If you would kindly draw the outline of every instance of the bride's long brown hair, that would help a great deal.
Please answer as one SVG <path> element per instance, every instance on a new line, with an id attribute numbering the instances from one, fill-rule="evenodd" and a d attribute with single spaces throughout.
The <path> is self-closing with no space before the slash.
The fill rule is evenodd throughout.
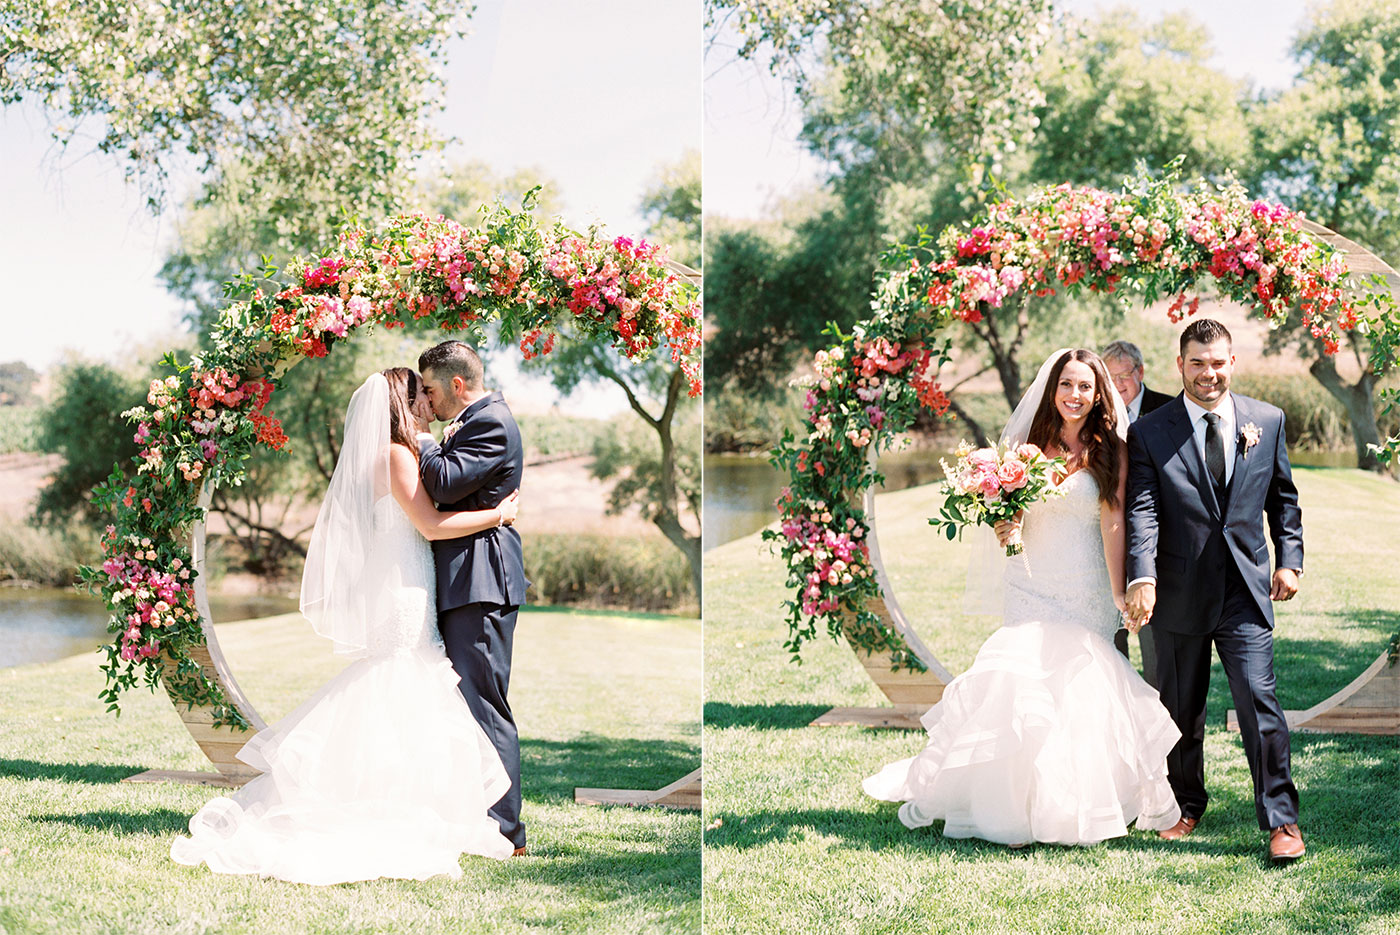
<path id="1" fill-rule="evenodd" d="M 1098 486 L 1100 500 L 1112 507 L 1118 507 L 1118 481 L 1120 458 L 1124 456 L 1122 444 L 1116 433 L 1117 421 L 1115 409 L 1108 394 L 1111 382 L 1102 360 L 1091 350 L 1080 348 L 1065 352 L 1054 364 L 1028 434 L 1028 441 L 1047 451 L 1051 446 L 1063 448 L 1060 435 L 1065 423 L 1055 404 L 1056 389 L 1064 367 L 1072 360 L 1086 364 L 1094 374 L 1095 386 L 1093 403 L 1079 432 L 1079 440 L 1084 448 L 1083 467 L 1092 474 Z"/>
<path id="2" fill-rule="evenodd" d="M 391 442 L 400 444 L 408 448 L 418 460 L 419 452 L 411 407 L 423 391 L 421 379 L 414 370 L 402 367 L 394 367 L 380 371 L 388 383 L 390 391 L 389 399 L 390 435 Z"/>

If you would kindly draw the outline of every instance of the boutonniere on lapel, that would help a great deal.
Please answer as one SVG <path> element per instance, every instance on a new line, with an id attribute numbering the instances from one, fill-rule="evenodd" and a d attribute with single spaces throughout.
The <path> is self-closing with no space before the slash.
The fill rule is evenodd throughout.
<path id="1" fill-rule="evenodd" d="M 1243 456 L 1247 457 L 1249 449 L 1259 443 L 1262 433 L 1260 428 L 1253 422 L 1249 422 L 1241 428 L 1240 436 L 1240 440 Z"/>
<path id="2" fill-rule="evenodd" d="M 443 436 L 442 440 L 444 444 L 452 438 L 452 437 L 460 427 L 461 423 L 453 421 L 446 426 L 443 431 Z"/>

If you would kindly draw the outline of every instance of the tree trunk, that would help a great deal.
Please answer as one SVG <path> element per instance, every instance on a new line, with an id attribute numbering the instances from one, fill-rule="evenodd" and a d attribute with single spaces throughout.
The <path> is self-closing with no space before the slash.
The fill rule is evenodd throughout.
<path id="1" fill-rule="evenodd" d="M 599 367 L 599 371 L 623 388 L 631 407 L 658 435 L 661 447 L 660 488 L 656 513 L 653 522 L 666 538 L 682 552 L 689 564 L 698 607 L 703 612 L 702 575 L 702 537 L 688 535 L 679 521 L 677 506 L 676 470 L 673 439 L 671 431 L 673 418 L 678 406 L 683 380 L 683 373 L 678 366 L 673 369 L 668 383 L 666 400 L 663 412 L 659 417 L 652 417 L 625 381 L 605 367 Z"/>
<path id="2" fill-rule="evenodd" d="M 1331 356 L 1322 354 L 1311 363 L 1309 371 L 1346 410 L 1357 454 L 1357 466 L 1364 470 L 1384 473 L 1386 469 L 1369 446 L 1380 444 L 1381 440 L 1375 413 L 1375 376 L 1368 370 L 1364 370 L 1356 384 L 1347 384 L 1341 377 Z"/>

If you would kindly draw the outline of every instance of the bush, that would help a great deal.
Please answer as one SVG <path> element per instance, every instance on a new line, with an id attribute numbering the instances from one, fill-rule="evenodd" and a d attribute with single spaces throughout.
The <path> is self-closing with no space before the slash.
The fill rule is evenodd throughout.
<path id="1" fill-rule="evenodd" d="M 65 462 L 50 476 L 49 483 L 41 490 L 35 509 L 36 518 L 65 519 L 76 514 L 94 521 L 99 520 L 90 504 L 91 488 L 107 479 L 116 464 L 128 469 L 139 448 L 133 438 L 133 429 L 121 416 L 122 412 L 141 403 L 145 396 L 145 385 L 105 364 L 77 364 L 60 372 L 52 401 L 42 409 L 37 442 L 42 450 L 62 454 Z"/>
<path id="2" fill-rule="evenodd" d="M 0 581 L 25 581 L 52 587 L 66 587 L 78 581 L 77 565 L 97 562 L 101 553 L 98 531 L 76 523 L 38 526 L 0 520 Z"/>
<path id="3" fill-rule="evenodd" d="M 525 570 L 533 585 L 528 595 L 531 603 L 553 605 L 563 604 L 644 611 L 693 611 L 697 605 L 689 568 L 683 555 L 659 534 L 629 537 L 588 534 L 533 534 L 523 538 Z"/>
<path id="4" fill-rule="evenodd" d="M 748 394 L 733 383 L 709 394 L 705 396 L 704 428 L 705 450 L 709 453 L 762 451 L 774 447 L 786 428 L 800 434 L 806 412 L 801 406 L 806 390 L 799 388 L 778 387 L 772 393 Z"/>
<path id="5" fill-rule="evenodd" d="M 1287 440 L 1290 448 L 1326 451 L 1350 451 L 1355 448 L 1346 410 L 1309 374 L 1251 374 L 1236 374 L 1231 388 L 1240 394 L 1263 400 L 1281 408 L 1285 412 Z M 1400 411 L 1394 411 L 1378 419 L 1382 438 L 1400 433 Z M 1394 380 L 1385 380 L 1382 385 L 1394 385 Z"/>
<path id="6" fill-rule="evenodd" d="M 0 454 L 9 454 L 23 452 L 40 452 L 39 439 L 40 407 L 32 405 L 25 406 L 0 406 Z"/>
<path id="7" fill-rule="evenodd" d="M 595 440 L 608 434 L 612 428 L 609 422 L 603 420 L 550 414 L 540 415 L 517 415 L 516 418 L 526 450 L 527 459 L 555 458 L 589 454 L 593 449 Z"/>

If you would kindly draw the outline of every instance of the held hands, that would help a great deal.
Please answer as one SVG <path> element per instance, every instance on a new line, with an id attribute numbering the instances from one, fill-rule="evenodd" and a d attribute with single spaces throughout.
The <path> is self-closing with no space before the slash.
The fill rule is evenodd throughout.
<path id="1" fill-rule="evenodd" d="M 517 489 L 511 493 L 508 497 L 499 504 L 497 508 L 501 514 L 501 525 L 506 526 L 512 525 L 518 514 L 519 502 L 519 490 Z"/>
<path id="2" fill-rule="evenodd" d="M 1286 601 L 1292 598 L 1297 592 L 1299 588 L 1299 581 L 1298 574 L 1292 569 L 1280 568 L 1275 570 L 1272 578 L 1270 596 L 1271 601 Z"/>
<path id="3" fill-rule="evenodd" d="M 1008 546 L 1020 533 L 1022 512 L 1018 511 L 1012 520 L 999 520 L 993 527 L 999 542 L 1004 547 Z"/>
<path id="4" fill-rule="evenodd" d="M 1145 626 L 1149 624 L 1155 605 L 1155 582 L 1144 581 L 1137 583 L 1130 588 L 1126 596 L 1126 605 L 1124 623 L 1129 632 L 1136 634 Z"/>

